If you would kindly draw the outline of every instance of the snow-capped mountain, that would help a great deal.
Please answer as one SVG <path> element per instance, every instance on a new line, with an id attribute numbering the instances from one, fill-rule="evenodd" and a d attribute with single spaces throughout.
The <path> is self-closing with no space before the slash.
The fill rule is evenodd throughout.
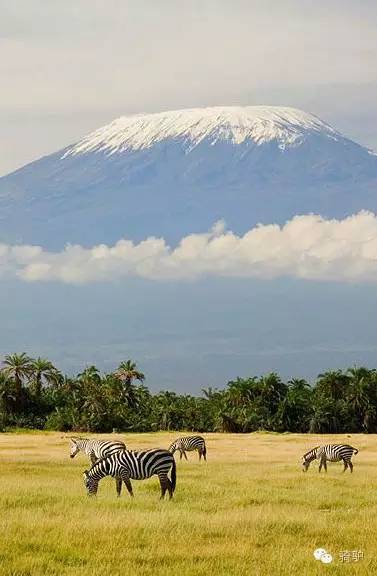
<path id="1" fill-rule="evenodd" d="M 192 232 L 206 231 L 221 217 L 235 232 L 242 233 L 258 222 L 282 222 L 296 214 L 315 212 L 328 217 L 341 217 L 364 208 L 377 211 L 377 155 L 350 140 L 316 117 L 292 108 L 260 106 L 193 109 L 123 117 L 90 134 L 77 143 L 28 165 L 0 179 L 0 241 L 38 243 L 55 249 L 68 242 L 88 245 L 103 242 L 110 243 L 124 237 L 139 240 L 151 235 L 163 236 L 171 243 Z"/>
<path id="2" fill-rule="evenodd" d="M 329 126 L 314 116 L 292 108 L 260 106 L 251 107 L 219 107 L 183 110 L 163 113 L 122 117 L 89 135 L 81 141 L 68 149 L 63 158 L 84 153 L 102 151 L 108 154 L 147 149 L 165 140 L 179 139 L 186 153 L 190 152 L 203 141 L 213 145 L 221 141 L 227 141 L 238 145 L 250 140 L 259 145 L 276 140 L 281 148 L 298 145 L 303 141 L 305 132 L 326 134 L 329 138 L 337 139 L 339 135 Z"/>

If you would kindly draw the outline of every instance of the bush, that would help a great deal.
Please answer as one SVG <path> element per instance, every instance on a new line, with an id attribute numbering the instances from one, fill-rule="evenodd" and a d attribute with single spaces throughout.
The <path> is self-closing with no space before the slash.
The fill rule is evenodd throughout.
<path id="1" fill-rule="evenodd" d="M 44 429 L 49 430 L 56 430 L 66 432 L 72 429 L 72 424 L 69 417 L 64 411 L 56 410 L 50 414 L 47 418 L 45 422 Z"/>

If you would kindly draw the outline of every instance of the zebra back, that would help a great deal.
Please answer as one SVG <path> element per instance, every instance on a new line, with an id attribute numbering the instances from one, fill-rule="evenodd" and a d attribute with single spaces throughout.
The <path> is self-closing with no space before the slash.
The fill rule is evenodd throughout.
<path id="1" fill-rule="evenodd" d="M 322 457 L 324 456 L 327 460 L 335 462 L 341 460 L 345 460 L 349 461 L 353 455 L 358 453 L 358 450 L 351 446 L 346 444 L 333 444 L 321 446 L 318 452 L 318 457 Z"/>
<path id="2" fill-rule="evenodd" d="M 126 450 L 126 446 L 124 442 L 120 441 L 92 440 L 92 450 L 96 457 L 100 459 L 109 456 L 122 450 Z"/>
<path id="3" fill-rule="evenodd" d="M 90 439 L 78 437 L 71 437 L 71 455 L 72 459 L 80 450 L 84 452 L 89 456 L 94 455 L 96 459 L 99 459 L 117 452 L 118 451 L 126 449 L 126 445 L 121 441 L 110 441 L 104 440 Z"/>
<path id="4" fill-rule="evenodd" d="M 97 480 L 105 476 L 109 475 L 117 477 L 122 475 L 125 472 L 130 479 L 143 479 L 148 478 L 156 474 L 167 473 L 175 464 L 174 458 L 168 450 L 162 449 L 152 449 L 143 451 L 132 451 L 124 450 L 116 452 L 97 461 L 87 472 L 88 476 Z"/>

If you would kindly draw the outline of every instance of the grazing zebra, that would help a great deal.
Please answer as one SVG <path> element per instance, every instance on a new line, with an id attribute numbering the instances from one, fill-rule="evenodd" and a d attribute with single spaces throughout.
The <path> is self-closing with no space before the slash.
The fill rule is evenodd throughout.
<path id="1" fill-rule="evenodd" d="M 188 436 L 186 437 L 182 437 L 177 439 L 171 444 L 168 451 L 174 454 L 177 449 L 180 453 L 180 461 L 183 455 L 187 461 L 186 451 L 192 451 L 197 450 L 199 455 L 199 462 L 203 456 L 206 462 L 206 446 L 204 438 L 200 436 Z"/>
<path id="2" fill-rule="evenodd" d="M 327 461 L 334 462 L 343 461 L 344 465 L 343 473 L 349 467 L 351 474 L 353 470 L 353 465 L 351 459 L 353 455 L 358 453 L 358 450 L 349 445 L 335 444 L 329 445 L 318 446 L 306 453 L 303 457 L 303 471 L 307 471 L 312 461 L 316 459 L 320 461 L 319 468 L 319 472 L 321 473 L 322 465 L 327 473 Z"/>
<path id="3" fill-rule="evenodd" d="M 152 449 L 144 451 L 131 451 L 125 450 L 117 452 L 96 462 L 90 469 L 84 472 L 84 482 L 89 496 L 96 495 L 99 481 L 106 476 L 112 476 L 123 480 L 130 495 L 134 496 L 130 479 L 140 480 L 148 478 L 156 474 L 159 478 L 161 490 L 161 499 L 163 499 L 167 490 L 171 500 L 176 487 L 176 466 L 174 458 L 169 451 L 162 449 Z M 168 473 L 171 469 L 171 479 L 168 478 Z"/>
<path id="4" fill-rule="evenodd" d="M 120 441 L 111 441 L 73 437 L 71 441 L 70 457 L 73 458 L 81 451 L 88 455 L 92 465 L 96 463 L 98 460 L 111 455 L 122 450 L 126 450 L 126 445 Z M 116 486 L 117 494 L 120 495 L 121 491 L 122 480 L 118 478 L 116 480 Z"/>

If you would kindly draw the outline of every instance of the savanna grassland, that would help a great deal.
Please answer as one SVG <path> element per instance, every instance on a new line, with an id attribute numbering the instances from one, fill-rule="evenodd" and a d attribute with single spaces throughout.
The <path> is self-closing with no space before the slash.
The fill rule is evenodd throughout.
<path id="1" fill-rule="evenodd" d="M 326 436 L 257 433 L 241 435 L 207 434 L 208 462 L 199 464 L 197 454 L 189 454 L 189 462 L 178 462 L 177 488 L 174 500 L 160 502 L 158 478 L 133 483 L 136 498 L 131 501 L 125 489 L 120 499 L 116 499 L 114 479 L 107 478 L 101 481 L 97 498 L 87 498 L 81 474 L 87 466 L 87 458 L 80 453 L 73 461 L 69 457 L 69 439 L 60 432 L 0 434 L 0 574 L 5 576 L 66 576 L 132 575 L 140 576 L 185 575 L 211 576 L 252 575 L 256 576 L 330 574 L 377 574 L 377 437 L 373 435 Z M 361 450 L 354 458 L 354 474 L 342 473 L 342 464 L 329 464 L 327 475 L 317 472 L 318 465 L 314 463 L 306 475 L 301 471 L 300 456 L 311 447 L 328 441 L 347 442 Z M 175 433 L 116 435 L 132 448 L 167 447 Z M 333 564 L 325 565 L 312 558 L 316 547 L 325 547 L 334 557 Z M 340 552 L 361 550 L 365 557 L 358 562 L 341 563 Z"/>

